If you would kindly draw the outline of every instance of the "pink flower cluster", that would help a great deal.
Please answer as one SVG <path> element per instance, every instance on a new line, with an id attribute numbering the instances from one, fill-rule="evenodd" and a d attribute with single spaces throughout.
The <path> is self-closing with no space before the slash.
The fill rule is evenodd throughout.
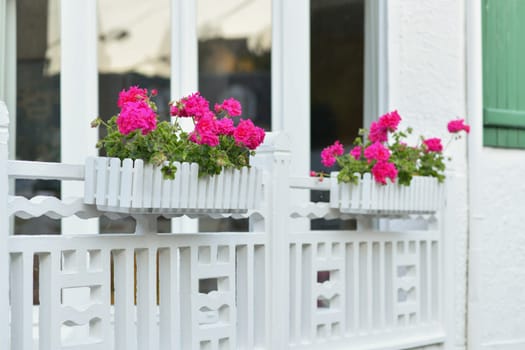
<path id="1" fill-rule="evenodd" d="M 345 159 L 340 164 L 349 171 L 362 173 L 370 171 L 377 183 L 386 184 L 387 179 L 395 182 L 399 175 L 403 177 L 405 183 L 406 176 L 402 161 L 414 162 L 419 165 L 422 161 L 430 162 L 431 166 L 442 164 L 443 157 L 429 154 L 430 157 L 421 157 L 426 153 L 442 153 L 444 149 L 440 138 L 434 138 L 422 139 L 422 143 L 411 148 L 401 140 L 411 133 L 410 127 L 406 132 L 396 132 L 402 118 L 396 110 L 382 115 L 377 121 L 372 123 L 368 135 L 368 142 L 362 136 L 347 155 L 343 155 L 344 151 L 343 147 L 338 140 L 332 145 L 324 148 L 321 154 L 321 161 L 324 166 L 329 167 L 333 166 L 340 157 Z M 447 128 L 452 133 L 463 131 L 469 133 L 471 127 L 464 123 L 463 119 L 449 121 Z M 389 133 L 393 133 L 393 143 L 388 145 Z M 402 167 L 397 168 L 396 163 Z M 313 172 L 314 176 L 318 173 Z"/>
<path id="2" fill-rule="evenodd" d="M 148 93 L 147 89 L 143 88 L 139 88 L 138 86 L 132 86 L 127 90 L 123 89 L 119 94 L 119 96 L 117 104 L 119 108 L 121 108 L 128 102 L 134 102 L 148 99 Z"/>
<path id="3" fill-rule="evenodd" d="M 210 111 L 209 106 L 209 102 L 205 98 L 200 95 L 200 91 L 183 98 L 179 101 L 171 106 L 170 111 L 170 116 L 189 117 L 193 117 L 197 121 L 203 117 L 214 117 L 214 114 Z"/>
<path id="4" fill-rule="evenodd" d="M 464 124 L 464 119 L 456 119 L 458 120 L 453 120 L 448 123 L 447 128 L 450 133 L 457 133 L 461 131 L 465 131 L 467 133 L 471 132 L 470 131 L 470 126 L 466 124 Z"/>
<path id="5" fill-rule="evenodd" d="M 155 112 L 152 108 L 149 103 L 148 93 L 147 89 L 142 89 L 132 85 L 128 90 L 122 90 L 119 95 L 118 105 L 121 109 L 116 121 L 120 133 L 126 135 L 135 130 L 141 130 L 142 135 L 145 135 L 156 129 L 157 121 L 157 117 Z"/>
<path id="6" fill-rule="evenodd" d="M 426 147 L 426 151 L 429 152 L 435 152 L 439 153 L 443 151 L 443 146 L 441 142 L 441 139 L 437 138 L 431 138 L 423 140 L 423 143 Z"/>
<path id="7" fill-rule="evenodd" d="M 321 161 L 324 166 L 329 167 L 330 167 L 334 165 L 336 161 L 336 157 L 341 155 L 344 153 L 344 149 L 342 144 L 337 140 L 336 140 L 333 145 L 327 147 L 322 150 L 321 155 Z"/>
<path id="8" fill-rule="evenodd" d="M 227 115 L 232 117 L 239 116 L 242 114 L 242 108 L 240 102 L 234 99 L 234 98 L 231 98 L 224 100 L 222 104 L 215 104 L 214 108 L 216 113 L 225 112 L 227 113 Z"/>
<path id="9" fill-rule="evenodd" d="M 199 144 L 203 144 L 215 147 L 219 145 L 221 135 L 233 137 L 237 145 L 245 147 L 251 150 L 255 150 L 264 140 L 265 136 L 265 132 L 262 128 L 255 126 L 251 120 L 247 119 L 241 119 L 236 128 L 233 121 L 228 117 L 241 115 L 242 108 L 240 102 L 232 98 L 223 101 L 223 103 L 214 105 L 216 113 L 225 112 L 227 116 L 218 120 L 214 113 L 209 108 L 209 102 L 198 92 L 183 98 L 171 106 L 170 114 L 173 116 L 186 117 L 192 117 L 195 122 L 195 129 L 189 135 L 191 141 Z"/>
<path id="10" fill-rule="evenodd" d="M 371 169 L 372 174 L 376 182 L 386 185 L 386 179 L 389 178 L 393 183 L 397 177 L 398 171 L 394 164 L 386 161 L 378 161 Z"/>
<path id="11" fill-rule="evenodd" d="M 370 163 L 375 160 L 376 161 L 387 161 L 390 157 L 391 154 L 387 147 L 385 147 L 382 143 L 378 142 L 374 142 L 374 143 L 367 147 L 364 152 L 364 155 L 368 162 L 369 163 Z"/>
<path id="12" fill-rule="evenodd" d="M 370 127 L 369 138 L 370 142 L 386 142 L 388 138 L 388 132 L 394 132 L 397 128 L 401 120 L 401 118 L 396 109 L 380 117 L 377 122 L 372 122 Z"/>

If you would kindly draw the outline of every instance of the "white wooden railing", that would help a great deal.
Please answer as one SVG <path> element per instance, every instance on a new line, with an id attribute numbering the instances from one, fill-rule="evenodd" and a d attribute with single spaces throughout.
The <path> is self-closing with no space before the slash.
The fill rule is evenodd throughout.
<path id="1" fill-rule="evenodd" d="M 135 234 L 52 235 L 9 235 L 9 222 L 13 216 L 25 219 L 45 215 L 55 219 L 76 215 L 83 219 L 105 215 L 113 219 L 126 215 L 100 211 L 80 198 L 64 199 L 49 197 L 25 198 L 8 195 L 8 179 L 30 178 L 84 181 L 84 166 L 7 160 L 7 117 L 0 112 L 0 284 L 9 288 L 0 288 L 0 349 L 38 349 L 278 349 L 399 349 L 443 343 L 446 339 L 443 324 L 442 244 L 443 234 L 438 215 L 418 217 L 424 224 L 417 230 L 387 231 L 376 216 L 344 214 L 324 203 L 292 203 L 292 191 L 330 190 L 330 180 L 318 181 L 306 178 L 289 178 L 290 155 L 283 134 L 273 134 L 251 162 L 264 170 L 263 181 L 264 191 L 259 210 L 231 216 L 250 219 L 250 232 L 176 233 L 158 234 L 150 224 Z M 310 219 L 357 219 L 357 230 L 310 230 Z M 198 213 L 217 218 L 225 215 Z M 32 302 L 38 291 L 38 303 Z"/>

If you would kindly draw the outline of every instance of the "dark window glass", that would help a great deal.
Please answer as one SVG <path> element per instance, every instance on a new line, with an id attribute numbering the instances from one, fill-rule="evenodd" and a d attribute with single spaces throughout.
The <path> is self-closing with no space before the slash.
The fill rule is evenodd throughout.
<path id="1" fill-rule="evenodd" d="M 345 0 L 335 1 L 311 0 L 310 24 L 311 32 L 311 148 L 312 155 L 311 162 L 311 169 L 318 171 L 330 171 L 323 167 L 320 161 L 320 153 L 323 148 L 337 140 L 345 145 L 347 152 L 359 129 L 363 127 L 363 94 L 364 72 L 364 0 Z M 349 221 L 341 222 L 336 220 L 332 221 L 316 220 L 312 222 L 312 229 L 328 229 L 340 227 L 351 228 L 355 226 L 355 222 Z M 328 193 L 320 193 L 312 190 L 312 200 L 319 201 L 328 201 Z"/>
<path id="2" fill-rule="evenodd" d="M 17 87 L 16 116 L 17 120 L 16 137 L 16 159 L 38 161 L 56 162 L 60 161 L 60 109 L 59 14 L 57 2 L 20 0 L 16 2 L 17 29 L 16 38 L 17 52 L 16 83 Z M 17 180 L 15 184 L 15 194 L 29 198 L 40 195 L 60 196 L 60 183 L 56 181 L 28 180 Z M 44 217 L 25 220 L 19 218 L 15 218 L 15 233 L 24 234 L 43 234 L 60 233 L 61 228 L 60 221 Z"/>
<path id="3" fill-rule="evenodd" d="M 147 1 L 129 0 L 125 2 L 110 0 L 98 0 L 98 16 L 99 104 L 99 114 L 102 119 L 107 120 L 120 111 L 117 105 L 118 95 L 121 90 L 136 85 L 149 90 L 158 89 L 158 96 L 153 98 L 158 107 L 158 112 L 161 120 L 169 120 L 170 82 L 170 61 L 171 43 L 170 0 Z M 112 220 L 101 216 L 100 223 L 100 231 L 106 233 L 134 232 L 135 224 L 134 219 Z M 170 231 L 170 221 L 165 219 L 159 219 L 159 230 L 164 231 Z M 100 128 L 99 137 L 105 137 L 105 130 Z M 101 151 L 101 156 L 106 155 Z"/>
<path id="4" fill-rule="evenodd" d="M 216 103 L 221 103 L 225 98 L 233 97 L 241 102 L 243 109 L 242 118 L 250 118 L 257 125 L 268 131 L 271 129 L 271 6 L 270 0 L 227 0 L 218 2 L 214 0 L 198 0 L 198 20 L 199 92 L 210 101 L 212 106 Z M 215 220 L 202 218 L 199 224 L 200 231 L 244 231 L 248 229 L 248 221 L 227 219 Z"/>

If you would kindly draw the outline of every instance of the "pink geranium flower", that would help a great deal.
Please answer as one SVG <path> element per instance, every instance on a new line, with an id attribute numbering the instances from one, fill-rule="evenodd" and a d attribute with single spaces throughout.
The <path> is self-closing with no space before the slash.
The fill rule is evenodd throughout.
<path id="1" fill-rule="evenodd" d="M 322 150 L 321 155 L 321 161 L 324 166 L 329 167 L 333 166 L 335 164 L 336 160 L 335 156 L 339 156 L 344 153 L 344 149 L 342 144 L 337 140 L 336 140 L 333 145 L 327 147 Z"/>
<path id="2" fill-rule="evenodd" d="M 121 111 L 118 116 L 116 122 L 120 133 L 126 135 L 135 130 L 141 130 L 142 134 L 145 135 L 156 129 L 157 118 L 155 113 L 147 102 L 143 100 L 140 100 L 135 102 L 126 102 L 122 107 Z"/>
<path id="3" fill-rule="evenodd" d="M 220 113 L 220 112 L 224 111 L 230 116 L 240 116 L 242 113 L 242 108 L 240 102 L 233 98 L 229 98 L 229 99 L 224 100 L 222 104 L 215 104 L 214 108 L 216 113 Z"/>
<path id="4" fill-rule="evenodd" d="M 197 121 L 204 116 L 209 116 L 213 115 L 209 108 L 209 102 L 205 98 L 200 95 L 200 91 L 190 95 L 183 98 L 179 101 L 171 106 L 170 111 L 170 116 L 189 117 L 194 117 L 196 121 Z"/>
<path id="5" fill-rule="evenodd" d="M 190 134 L 190 140 L 198 144 L 204 144 L 213 147 L 217 146 L 219 143 L 219 139 L 217 131 L 217 127 L 215 119 L 208 116 L 204 116 L 199 119 L 195 126 L 195 130 Z"/>
<path id="6" fill-rule="evenodd" d="M 368 161 L 368 163 L 370 163 L 374 160 L 379 161 L 387 161 L 390 157 L 391 153 L 390 152 L 383 144 L 379 142 L 376 142 L 366 148 L 364 152 L 364 156 Z"/>
<path id="7" fill-rule="evenodd" d="M 393 111 L 385 114 L 379 118 L 379 124 L 383 127 L 392 132 L 396 130 L 401 120 L 401 118 L 396 109 Z"/>
<path id="8" fill-rule="evenodd" d="M 396 131 L 401 119 L 400 115 L 398 113 L 396 109 L 394 111 L 387 113 L 380 117 L 378 121 L 371 123 L 370 130 L 368 137 L 371 142 L 386 142 L 388 138 L 388 132 L 392 132 Z"/>
<path id="9" fill-rule="evenodd" d="M 386 179 L 389 178 L 393 183 L 397 177 L 398 171 L 394 164 L 386 161 L 378 161 L 371 169 L 372 174 L 376 182 L 386 185 Z"/>
<path id="10" fill-rule="evenodd" d="M 388 136 L 387 129 L 378 122 L 372 122 L 370 128 L 369 134 L 368 137 L 371 142 L 386 142 L 388 138 Z"/>
<path id="11" fill-rule="evenodd" d="M 470 126 L 464 123 L 464 119 L 456 119 L 458 120 L 453 120 L 451 121 L 447 124 L 447 128 L 450 133 L 457 133 L 461 131 L 465 131 L 467 133 L 471 132 L 470 131 Z"/>
<path id="12" fill-rule="evenodd" d="M 264 141 L 265 135 L 264 129 L 255 126 L 250 119 L 245 119 L 240 121 L 237 127 L 233 132 L 233 136 L 237 144 L 246 146 L 249 150 L 254 150 Z"/>
<path id="13" fill-rule="evenodd" d="M 354 159 L 359 160 L 361 158 L 362 148 L 361 146 L 355 146 L 349 153 L 351 154 Z"/>
<path id="14" fill-rule="evenodd" d="M 443 151 L 443 147 L 441 141 L 441 139 L 437 138 L 430 138 L 423 141 L 423 142 L 425 145 L 428 153 L 429 152 L 436 152 L 438 153 Z"/>
<path id="15" fill-rule="evenodd" d="M 117 104 L 119 108 L 122 108 L 126 103 L 131 102 L 136 102 L 142 100 L 146 100 L 148 97 L 148 93 L 147 89 L 143 88 L 139 88 L 138 86 L 132 86 L 127 90 L 123 89 L 119 94 L 118 100 Z"/>
<path id="16" fill-rule="evenodd" d="M 221 118 L 223 119 L 216 120 L 216 125 L 218 134 L 221 135 L 229 135 L 229 136 L 233 135 L 235 129 L 234 124 L 232 120 L 228 118 Z"/>

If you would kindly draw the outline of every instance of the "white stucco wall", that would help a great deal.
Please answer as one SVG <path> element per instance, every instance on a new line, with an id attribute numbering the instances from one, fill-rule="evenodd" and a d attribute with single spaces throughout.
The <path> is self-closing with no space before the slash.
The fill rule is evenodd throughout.
<path id="1" fill-rule="evenodd" d="M 446 143 L 450 137 L 445 126 L 449 120 L 459 117 L 464 118 L 466 114 L 465 45 L 465 15 L 464 2 L 455 0 L 388 0 L 389 79 L 389 109 L 398 109 L 403 119 L 402 125 L 414 127 L 416 135 L 440 137 Z M 448 336 L 447 349 L 465 349 L 467 232 L 468 226 L 467 157 L 466 138 L 453 142 L 445 152 L 453 158 L 447 167 L 449 174 L 447 181 L 447 208 L 444 216 L 446 220 L 445 233 L 446 238 L 444 259 L 448 263 L 445 272 L 445 323 Z"/>
<path id="2" fill-rule="evenodd" d="M 468 332 L 469 348 L 477 350 L 525 350 L 525 258 L 525 185 L 522 178 L 525 173 L 525 150 L 498 149 L 483 147 L 482 140 L 482 118 L 481 39 L 481 6 L 479 1 L 468 1 L 467 13 L 468 110 L 474 127 L 472 136 L 469 141 L 470 223 Z"/>
<path id="3" fill-rule="evenodd" d="M 467 118 L 473 129 L 468 139 L 455 143 L 446 152 L 454 158 L 449 167 L 450 172 L 445 231 L 449 250 L 445 257 L 450 262 L 446 294 L 448 298 L 447 332 L 450 336 L 446 347 L 450 349 L 464 349 L 468 343 L 468 350 L 525 350 L 525 215 L 525 150 L 494 149 L 482 146 L 481 50 L 480 1 L 434 0 L 388 0 L 389 54 L 389 109 L 397 108 L 404 119 L 404 125 L 411 125 L 418 131 L 446 138 L 445 122 L 457 116 Z M 468 264 L 468 300 L 467 298 L 467 260 Z M 468 316 L 465 310 L 468 301 Z"/>

